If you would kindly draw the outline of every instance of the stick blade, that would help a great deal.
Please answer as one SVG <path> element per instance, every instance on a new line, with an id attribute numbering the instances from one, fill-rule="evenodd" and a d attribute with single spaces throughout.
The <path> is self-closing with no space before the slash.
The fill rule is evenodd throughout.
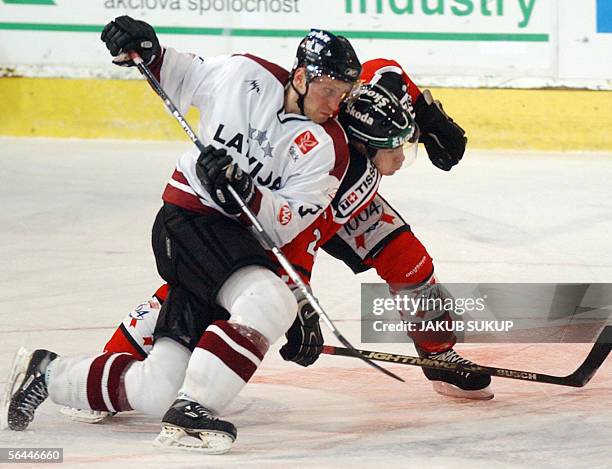
<path id="1" fill-rule="evenodd" d="M 604 327 L 593 347 L 584 361 L 577 370 L 566 378 L 570 382 L 572 386 L 581 387 L 585 386 L 592 378 L 596 372 L 606 359 L 612 350 L 612 326 L 610 325 Z"/>

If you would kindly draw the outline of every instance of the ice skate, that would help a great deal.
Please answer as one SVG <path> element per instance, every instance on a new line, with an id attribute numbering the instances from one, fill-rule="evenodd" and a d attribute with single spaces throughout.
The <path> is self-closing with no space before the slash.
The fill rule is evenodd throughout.
<path id="1" fill-rule="evenodd" d="M 209 454 L 223 454 L 229 451 L 237 435 L 236 427 L 229 422 L 214 418 L 211 412 L 196 402 L 184 399 L 177 399 L 166 413 L 162 419 L 162 430 L 154 442 L 155 446 L 170 450 L 185 451 L 194 451 Z"/>
<path id="2" fill-rule="evenodd" d="M 56 358 L 58 354 L 42 349 L 29 352 L 24 348 L 20 348 L 16 355 L 6 387 L 5 395 L 2 404 L 3 428 L 7 427 L 15 431 L 21 431 L 25 430 L 34 417 L 34 413 L 39 406 L 48 396 L 48 391 L 45 379 L 45 373 L 50 362 Z"/>
<path id="3" fill-rule="evenodd" d="M 434 390 L 439 394 L 451 397 L 479 400 L 487 400 L 492 399 L 494 395 L 490 387 L 491 378 L 487 375 L 475 373 L 469 373 L 435 369 L 429 368 L 422 368 L 424 374 L 432 383 Z M 452 348 L 444 352 L 436 353 L 429 353 L 418 347 L 416 347 L 420 357 L 436 360 L 467 365 L 473 365 L 474 363 L 462 357 Z"/>

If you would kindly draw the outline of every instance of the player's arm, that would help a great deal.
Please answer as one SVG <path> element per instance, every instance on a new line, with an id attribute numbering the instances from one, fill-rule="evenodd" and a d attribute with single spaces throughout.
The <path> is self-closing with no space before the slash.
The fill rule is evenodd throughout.
<path id="1" fill-rule="evenodd" d="M 267 222 L 274 232 L 280 245 L 284 246 L 311 225 L 324 213 L 336 194 L 349 165 L 350 158 L 345 134 L 337 121 L 331 120 L 322 126 L 314 127 L 305 132 L 301 131 L 293 140 L 289 153 L 294 149 L 294 155 L 289 163 L 295 166 L 282 187 L 275 192 L 265 188 L 261 188 L 262 196 L 260 211 L 262 220 Z M 289 209 L 289 219 L 283 217 L 283 210 Z"/>
<path id="2" fill-rule="evenodd" d="M 239 216 L 244 223 L 248 223 L 248 218 L 241 215 L 241 210 L 227 189 L 228 183 L 232 186 L 258 218 L 272 239 L 280 246 L 286 245 L 309 226 L 330 205 L 348 165 L 348 151 L 346 144 L 335 147 L 330 138 L 323 140 L 303 158 L 298 161 L 281 188 L 274 190 L 254 184 L 252 177 L 233 162 L 225 149 L 216 149 L 210 146 L 201 154 L 196 165 L 197 176 L 213 199 L 227 214 Z"/>
<path id="3" fill-rule="evenodd" d="M 333 218 L 336 225 L 335 232 L 343 225 L 355 217 L 368 206 L 375 196 L 381 181 L 381 175 L 370 158 L 356 152 L 352 152 L 348 169 L 334 198 L 331 204 L 333 211 Z M 326 240 L 335 234 L 328 229 Z"/>
<path id="4" fill-rule="evenodd" d="M 161 46 L 153 27 L 147 23 L 124 15 L 117 18 L 106 25 L 101 35 L 101 39 L 106 45 L 113 58 L 113 63 L 122 66 L 135 66 L 134 62 L 128 57 L 128 52 L 134 51 L 138 53 L 161 84 L 167 94 L 177 106 L 181 113 L 186 113 L 190 105 L 200 106 L 204 105 L 206 97 L 214 94 L 214 85 L 204 81 L 211 80 L 214 75 L 213 70 L 223 62 L 224 56 L 205 60 L 190 53 L 184 53 Z"/>
<path id="5" fill-rule="evenodd" d="M 286 343 L 280 348 L 279 353 L 285 361 L 291 361 L 303 366 L 308 366 L 314 363 L 322 351 L 324 340 L 319 323 L 319 317 L 304 295 L 288 277 L 283 268 L 279 264 L 278 269 L 279 276 L 284 279 L 295 295 L 298 305 L 298 311 L 295 320 L 286 333 Z M 330 206 L 308 228 L 283 247 L 283 252 L 288 260 L 300 275 L 305 284 L 309 285 L 316 252 L 325 233 L 333 223 Z"/>
<path id="6" fill-rule="evenodd" d="M 465 132 L 444 110 L 440 101 L 434 99 L 430 90 L 421 91 L 397 61 L 385 59 L 374 59 L 364 63 L 361 78 L 365 82 L 377 83 L 393 92 L 397 96 L 404 96 L 399 100 L 413 110 L 420 132 L 420 142 L 424 144 L 430 159 L 434 165 L 443 170 L 448 171 L 462 159 L 467 142 Z"/>

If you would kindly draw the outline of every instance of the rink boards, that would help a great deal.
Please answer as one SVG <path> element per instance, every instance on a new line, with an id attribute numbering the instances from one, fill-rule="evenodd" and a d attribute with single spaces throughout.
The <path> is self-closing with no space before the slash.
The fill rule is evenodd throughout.
<path id="1" fill-rule="evenodd" d="M 165 115 L 161 102 L 142 80 L 123 80 L 37 78 L 0 78 L 0 101 L 4 104 L 0 110 L 0 136 L 27 136 L 164 140 L 181 140 L 185 138 L 180 127 Z M 481 89 L 437 88 L 433 90 L 434 97 L 442 101 L 447 112 L 467 130 L 470 148 L 563 151 L 612 151 L 612 91 L 567 90 Z M 190 116 L 192 123 L 196 115 L 193 110 Z"/>

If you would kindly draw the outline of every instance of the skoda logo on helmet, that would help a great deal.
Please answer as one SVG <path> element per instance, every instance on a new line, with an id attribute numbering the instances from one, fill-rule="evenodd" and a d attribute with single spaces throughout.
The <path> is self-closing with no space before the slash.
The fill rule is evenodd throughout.
<path id="1" fill-rule="evenodd" d="M 389 98 L 386 97 L 380 93 L 375 90 L 370 88 L 370 89 L 365 88 L 365 95 L 366 95 L 372 98 L 375 104 L 379 107 L 383 107 L 388 105 L 389 103 Z"/>
<path id="2" fill-rule="evenodd" d="M 367 125 L 371 125 L 374 123 L 374 119 L 371 117 L 369 113 L 363 113 L 359 111 L 354 107 L 352 103 L 350 103 L 347 110 L 351 116 Z"/>
<path id="3" fill-rule="evenodd" d="M 396 96 L 380 85 L 374 84 L 367 84 L 362 86 L 354 98 L 348 102 L 339 115 L 340 121 L 347 131 L 348 137 L 364 142 L 368 148 L 397 148 L 408 142 L 412 143 L 416 134 L 416 125 L 411 117 L 399 101 Z"/>
<path id="4" fill-rule="evenodd" d="M 411 141 L 411 140 L 414 135 L 416 129 L 415 127 L 411 127 L 410 133 L 402 137 L 398 136 L 392 138 L 390 146 L 392 147 L 392 148 L 401 146 Z"/>

